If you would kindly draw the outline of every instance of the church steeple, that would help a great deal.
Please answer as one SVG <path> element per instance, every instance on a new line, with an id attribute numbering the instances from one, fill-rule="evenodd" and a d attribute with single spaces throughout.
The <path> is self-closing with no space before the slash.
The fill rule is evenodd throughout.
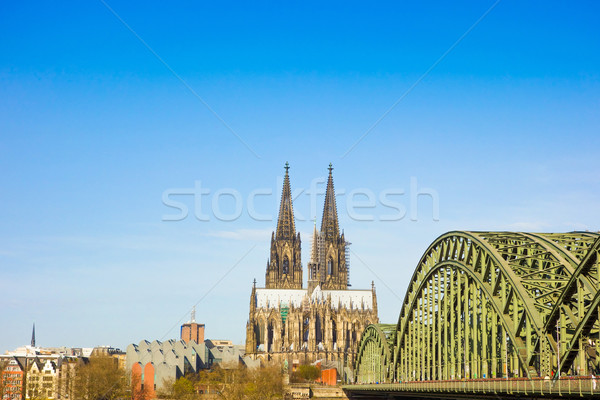
<path id="1" fill-rule="evenodd" d="M 36 346 L 35 333 L 35 322 L 33 325 L 32 334 L 31 343 L 31 347 L 35 347 Z"/>
<path id="2" fill-rule="evenodd" d="M 320 267 L 322 269 L 321 273 L 322 289 L 344 290 L 348 288 L 348 272 L 346 256 L 346 243 L 343 232 L 340 236 L 340 233 L 332 173 L 333 168 L 331 162 L 329 165 L 329 174 L 326 191 L 321 228 L 321 235 L 323 243 L 322 252 L 320 256 L 322 260 Z"/>
<path id="3" fill-rule="evenodd" d="M 265 288 L 285 288 L 302 289 L 301 245 L 300 234 L 296 234 L 289 175 L 289 163 L 285 163 L 285 175 L 284 179 L 279 213 L 276 230 L 272 235 L 271 242 L 271 255 L 267 266 Z"/>
<path id="4" fill-rule="evenodd" d="M 337 239 L 339 235 L 339 228 L 337 211 L 332 172 L 333 168 L 331 162 L 329 165 L 329 174 L 326 191 L 321 228 L 321 231 L 324 235 L 325 240 L 330 240 Z"/>
<path id="5" fill-rule="evenodd" d="M 289 164 L 287 161 L 284 168 L 286 169 L 283 185 L 282 194 L 279 213 L 277 225 L 276 236 L 277 239 L 293 239 L 295 232 L 295 226 L 291 192 L 289 176 Z"/>

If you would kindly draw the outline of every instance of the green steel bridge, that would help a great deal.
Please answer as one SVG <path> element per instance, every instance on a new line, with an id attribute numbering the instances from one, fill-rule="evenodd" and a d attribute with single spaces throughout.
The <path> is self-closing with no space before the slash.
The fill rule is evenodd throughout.
<path id="1" fill-rule="evenodd" d="M 455 232 L 443 234 L 430 245 L 419 262 L 408 286 L 397 324 L 377 324 L 368 326 L 363 333 L 358 349 L 354 382 L 343 387 L 351 398 L 363 398 L 404 396 L 450 398 L 481 398 L 486 395 L 531 397 L 600 396 L 600 355 L 599 321 L 600 299 L 600 234 L 590 232 L 552 233 L 474 232 Z"/>

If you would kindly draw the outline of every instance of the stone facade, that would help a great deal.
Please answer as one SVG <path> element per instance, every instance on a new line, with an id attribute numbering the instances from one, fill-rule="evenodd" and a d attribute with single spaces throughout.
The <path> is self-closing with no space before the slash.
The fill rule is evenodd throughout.
<path id="1" fill-rule="evenodd" d="M 36 358 L 31 364 L 27 375 L 26 390 L 26 399 L 37 399 L 41 398 L 48 399 L 55 399 L 58 393 L 58 384 L 59 370 L 56 365 L 55 361 L 48 359 L 43 362 Z"/>
<path id="2" fill-rule="evenodd" d="M 344 232 L 340 234 L 332 174 L 332 168 L 330 164 L 323 214 L 320 232 L 314 227 L 311 259 L 308 265 L 308 289 L 303 288 L 300 252 L 300 235 L 295 230 L 288 166 L 287 162 L 276 233 L 272 233 L 270 259 L 267 263 L 265 288 L 256 287 L 256 280 L 252 288 L 246 336 L 246 354 L 255 359 L 280 362 L 287 361 L 288 365 L 313 362 L 320 359 L 337 361 L 352 366 L 363 329 L 371 323 L 378 323 L 376 292 L 374 286 L 366 290 L 348 290 L 349 270 L 347 247 Z"/>

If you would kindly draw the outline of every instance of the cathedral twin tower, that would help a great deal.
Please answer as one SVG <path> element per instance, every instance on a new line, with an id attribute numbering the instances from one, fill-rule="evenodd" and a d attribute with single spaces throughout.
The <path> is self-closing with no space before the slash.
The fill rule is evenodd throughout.
<path id="1" fill-rule="evenodd" d="M 320 359 L 353 362 L 357 344 L 364 328 L 369 324 L 378 322 L 376 294 L 373 285 L 370 290 L 348 290 L 349 278 L 346 251 L 347 243 L 339 227 L 332 173 L 333 168 L 330 164 L 320 232 L 314 227 L 310 262 L 308 264 L 308 289 L 303 289 L 303 271 L 301 261 L 301 243 L 300 234 L 296 232 L 289 175 L 289 166 L 286 162 L 282 194 L 276 231 L 272 233 L 270 256 L 267 266 L 264 288 L 257 288 L 255 283 L 252 289 L 249 318 L 247 326 L 246 353 L 252 357 L 291 363 L 312 362 Z"/>
<path id="2" fill-rule="evenodd" d="M 319 285 L 323 289 L 347 289 L 348 283 L 348 272 L 346 262 L 346 244 L 343 232 L 340 236 L 332 173 L 333 168 L 330 163 L 321 228 L 319 233 L 314 227 L 311 259 L 308 265 L 309 273 L 309 291 Z M 286 170 L 276 231 L 272 233 L 270 260 L 267 265 L 266 280 L 266 289 L 303 289 L 303 275 L 301 261 L 301 244 L 300 233 L 296 233 L 294 219 L 288 163 L 286 163 Z"/>

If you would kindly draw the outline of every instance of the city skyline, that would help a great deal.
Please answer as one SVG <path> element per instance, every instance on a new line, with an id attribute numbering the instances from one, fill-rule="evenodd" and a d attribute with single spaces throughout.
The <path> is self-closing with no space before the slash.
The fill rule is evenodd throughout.
<path id="1" fill-rule="evenodd" d="M 502 230 L 556 232 L 599 230 L 600 166 L 597 161 L 600 94 L 600 30 L 595 22 L 598 4 L 474 2 L 364 6 L 358 3 L 234 6 L 146 3 L 143 8 L 118 1 L 57 4 L 34 3 L 1 4 L 0 81 L 0 159 L 3 196 L 0 254 L 0 289 L 4 296 L 0 353 L 27 344 L 35 321 L 37 345 L 83 347 L 110 345 L 124 349 L 130 342 L 176 338 L 195 303 L 197 321 L 206 325 L 206 338 L 244 342 L 250 288 L 254 278 L 263 285 L 271 232 L 275 230 L 285 163 L 289 161 L 297 230 L 301 233 L 303 269 L 310 258 L 311 232 L 320 221 L 329 162 L 333 164 L 339 218 L 350 247 L 350 281 L 362 285 L 376 281 L 380 321 L 395 324 L 408 280 L 424 251 L 439 235 L 452 230 Z M 182 220 L 170 200 L 185 204 L 189 213 Z M 406 214 L 399 211 L 382 203 L 381 198 L 400 203 Z M 201 189 L 200 208 L 190 193 Z M 410 202 L 420 192 L 434 194 L 419 196 L 417 209 Z"/>

